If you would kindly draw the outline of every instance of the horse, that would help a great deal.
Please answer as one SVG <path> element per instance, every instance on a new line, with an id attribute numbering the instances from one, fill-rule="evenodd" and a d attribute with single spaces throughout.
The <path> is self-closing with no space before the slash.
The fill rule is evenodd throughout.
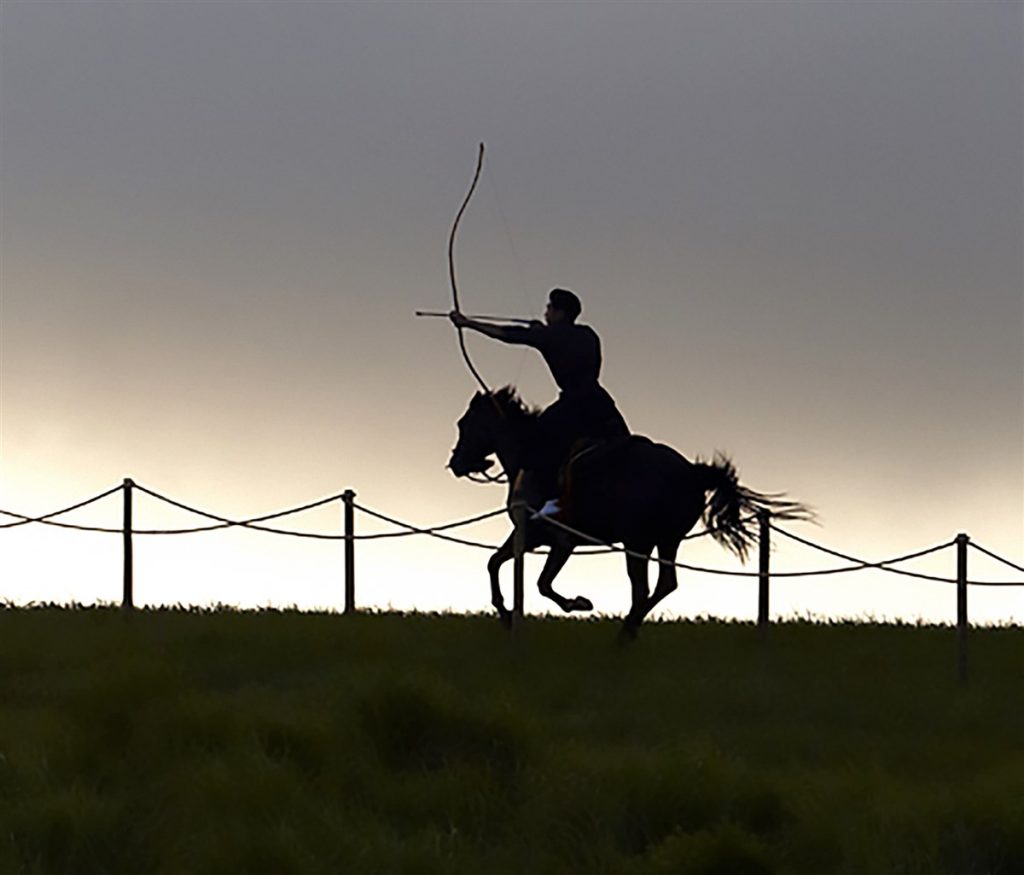
<path id="1" fill-rule="evenodd" d="M 571 491 L 562 499 L 572 528 L 588 537 L 582 538 L 543 518 L 529 520 L 525 534 L 527 552 L 544 545 L 551 548 L 537 582 L 539 592 L 566 612 L 593 611 L 593 603 L 584 596 L 566 597 L 554 590 L 552 582 L 580 543 L 622 544 L 626 550 L 626 568 L 632 591 L 631 606 L 621 625 L 622 638 L 634 638 L 647 614 L 678 587 L 675 562 L 680 543 L 700 519 L 717 542 L 744 562 L 757 537 L 757 516 L 767 511 L 775 520 L 808 520 L 814 515 L 801 503 L 786 500 L 783 494 L 760 493 L 741 485 L 733 462 L 717 452 L 712 463 L 692 462 L 669 446 L 635 435 L 591 445 L 562 471 L 571 481 Z M 490 456 L 496 455 L 509 480 L 510 513 L 522 461 L 536 435 L 540 410 L 526 406 L 511 385 L 494 391 L 476 393 L 457 424 L 458 438 L 447 466 L 457 478 L 486 472 L 494 463 Z M 512 615 L 504 603 L 499 578 L 500 567 L 513 556 L 514 531 L 487 561 L 493 605 L 504 625 L 511 625 Z M 655 590 L 649 592 L 648 565 L 655 548 L 660 562 Z"/>

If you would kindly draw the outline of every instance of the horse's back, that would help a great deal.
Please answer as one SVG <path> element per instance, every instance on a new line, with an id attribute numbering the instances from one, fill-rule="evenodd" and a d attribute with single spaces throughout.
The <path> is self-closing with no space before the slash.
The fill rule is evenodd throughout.
<path id="1" fill-rule="evenodd" d="M 686 457 L 670 446 L 657 442 L 646 436 L 637 434 L 632 434 L 625 436 L 582 441 L 577 444 L 569 461 L 569 467 L 576 470 L 584 470 L 603 464 L 621 464 L 666 465 L 686 467 L 692 467 L 692 463 Z"/>
<path id="2" fill-rule="evenodd" d="M 572 465 L 568 482 L 568 502 L 574 515 L 592 531 L 601 530 L 606 540 L 614 533 L 614 541 L 670 530 L 689 529 L 704 510 L 704 491 L 695 475 L 695 466 L 674 448 L 641 435 L 631 435 L 597 445 Z"/>

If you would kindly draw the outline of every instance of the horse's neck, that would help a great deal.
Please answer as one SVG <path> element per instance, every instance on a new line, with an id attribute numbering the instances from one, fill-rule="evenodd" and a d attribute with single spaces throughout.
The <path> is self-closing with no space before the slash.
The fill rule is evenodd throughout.
<path id="1" fill-rule="evenodd" d="M 502 468 L 509 479 L 512 484 L 522 467 L 522 453 L 521 448 L 517 446 L 511 441 L 506 442 L 502 441 L 499 445 L 496 451 L 497 456 Z"/>
<path id="2" fill-rule="evenodd" d="M 496 455 L 509 480 L 509 497 L 511 497 L 516 478 L 523 466 L 523 461 L 528 441 L 532 438 L 534 422 L 527 421 L 513 425 L 500 439 L 496 448 Z"/>

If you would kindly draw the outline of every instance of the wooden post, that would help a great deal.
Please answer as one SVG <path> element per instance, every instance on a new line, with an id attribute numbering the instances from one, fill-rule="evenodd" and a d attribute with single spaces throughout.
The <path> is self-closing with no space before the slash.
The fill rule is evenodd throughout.
<path id="1" fill-rule="evenodd" d="M 524 563 L 528 509 L 527 503 L 519 498 L 512 502 L 512 515 L 514 526 L 513 555 L 514 565 L 513 588 L 513 615 L 514 621 L 521 621 L 524 616 Z"/>
<path id="2" fill-rule="evenodd" d="M 961 533 L 956 536 L 957 558 L 957 658 L 958 678 L 960 682 L 966 682 L 968 678 L 968 654 L 967 649 L 968 637 L 967 578 L 967 557 L 969 538 L 967 534 Z"/>
<path id="3" fill-rule="evenodd" d="M 762 511 L 758 514 L 759 530 L 759 580 L 758 603 L 758 616 L 757 623 L 759 628 L 766 630 L 770 623 L 769 608 L 770 567 L 770 515 L 768 511 Z"/>
<path id="4" fill-rule="evenodd" d="M 122 610 L 129 612 L 134 609 L 133 596 L 133 583 L 132 500 L 134 483 L 129 477 L 123 480 L 123 581 Z"/>
<path id="5" fill-rule="evenodd" d="M 355 613 L 355 567 L 354 512 L 354 501 L 356 493 L 350 489 L 343 493 L 342 498 L 344 505 L 344 523 L 345 545 L 344 557 L 345 567 L 344 590 L 344 614 Z"/>

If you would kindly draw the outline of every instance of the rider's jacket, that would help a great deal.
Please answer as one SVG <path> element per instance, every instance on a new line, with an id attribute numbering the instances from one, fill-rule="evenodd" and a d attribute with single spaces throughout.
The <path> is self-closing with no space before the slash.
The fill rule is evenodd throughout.
<path id="1" fill-rule="evenodd" d="M 555 381 L 561 391 L 560 397 L 541 414 L 539 440 L 527 458 L 529 467 L 556 469 L 565 459 L 574 442 L 582 438 L 623 436 L 629 434 L 629 429 L 611 397 L 598 381 L 602 361 L 599 337 L 589 326 L 570 323 L 547 324 L 533 321 L 529 326 L 502 326 L 500 339 L 509 343 L 531 346 L 539 351 L 548 365 Z"/>
<path id="2" fill-rule="evenodd" d="M 539 351 L 547 364 L 558 387 L 565 394 L 585 393 L 597 389 L 602 360 L 599 337 L 589 326 L 563 322 L 550 325 L 537 321 L 527 326 L 502 326 L 502 340 L 508 343 L 531 346 Z"/>

